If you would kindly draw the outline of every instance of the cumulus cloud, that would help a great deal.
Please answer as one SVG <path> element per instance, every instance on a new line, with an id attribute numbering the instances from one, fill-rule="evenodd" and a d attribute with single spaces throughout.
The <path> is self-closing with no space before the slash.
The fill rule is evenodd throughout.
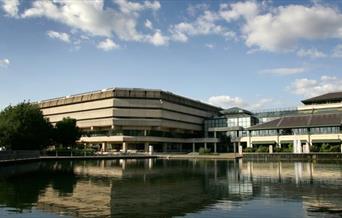
<path id="1" fill-rule="evenodd" d="M 323 75 L 325 76 L 321 76 L 319 80 L 305 78 L 297 79 L 289 86 L 289 89 L 295 94 L 300 95 L 306 97 L 311 97 L 327 93 L 329 92 L 342 91 L 342 79 L 334 76 L 329 76 Z"/>
<path id="2" fill-rule="evenodd" d="M 297 56 L 301 57 L 318 58 L 323 58 L 328 56 L 324 53 L 314 48 L 310 48 L 312 49 L 301 49 L 297 51 Z"/>
<path id="3" fill-rule="evenodd" d="M 170 30 L 172 39 L 176 41 L 184 42 L 188 41 L 189 37 L 193 36 L 208 35 L 218 35 L 222 36 L 227 39 L 235 39 L 235 33 L 223 26 L 215 22 L 221 19 L 218 14 L 207 10 L 204 13 L 191 22 L 182 22 L 171 26 Z"/>
<path id="4" fill-rule="evenodd" d="M 209 103 L 216 106 L 224 108 L 235 107 L 242 107 L 246 106 L 246 104 L 241 98 L 237 97 L 233 97 L 224 95 L 219 95 L 221 96 L 213 96 L 208 99 L 208 103 Z"/>
<path id="5" fill-rule="evenodd" d="M 146 40 L 150 43 L 156 46 L 160 46 L 167 45 L 169 41 L 169 38 L 168 37 L 163 35 L 160 30 L 157 30 L 153 35 L 149 36 L 146 37 Z"/>
<path id="6" fill-rule="evenodd" d="M 332 57 L 337 58 L 342 58 L 342 44 L 340 44 L 336 46 L 333 50 Z"/>
<path id="7" fill-rule="evenodd" d="M 271 12 L 253 17 L 253 19 L 249 19 L 243 27 L 243 33 L 245 37 L 245 42 L 248 47 L 256 47 L 262 50 L 273 51 L 290 51 L 295 49 L 299 40 L 308 40 L 334 38 L 342 39 L 342 15 L 340 12 L 333 8 L 315 4 L 314 6 L 308 7 L 301 5 L 296 5 L 280 6 Z"/>
<path id="8" fill-rule="evenodd" d="M 153 25 L 151 21 L 147 19 L 144 24 L 146 28 L 153 30 L 153 28 L 154 30 Z"/>
<path id="9" fill-rule="evenodd" d="M 65 0 L 53 1 L 37 0 L 33 2 L 32 6 L 24 11 L 21 17 L 25 18 L 34 17 L 44 17 L 64 24 L 76 29 L 81 30 L 92 35 L 110 37 L 114 34 L 121 40 L 130 41 L 144 41 L 144 35 L 137 30 L 137 21 L 141 11 L 148 10 L 157 11 L 160 7 L 160 3 L 156 1 L 132 2 L 125 0 L 114 0 L 114 3 L 118 5 L 118 11 L 111 8 L 104 8 L 104 0 L 90 1 L 69 1 Z"/>
<path id="10" fill-rule="evenodd" d="M 228 22 L 235 20 L 236 20 L 242 17 L 248 20 L 255 17 L 258 13 L 259 12 L 259 8 L 255 1 L 247 1 L 245 2 L 239 2 L 231 4 L 221 4 L 220 7 L 219 13 L 222 18 Z"/>
<path id="11" fill-rule="evenodd" d="M 47 32 L 47 34 L 50 38 L 55 39 L 57 39 L 64 42 L 69 43 L 70 43 L 70 38 L 69 34 L 62 32 L 60 32 L 52 31 L 51 30 Z"/>
<path id="12" fill-rule="evenodd" d="M 20 3 L 19 0 L 2 0 L 2 7 L 5 12 L 8 16 L 16 17 L 18 13 L 18 8 Z"/>
<path id="13" fill-rule="evenodd" d="M 206 45 L 205 43 L 205 47 L 209 48 L 210 49 L 216 48 L 215 47 L 215 45 L 211 43 L 207 43 Z"/>
<path id="14" fill-rule="evenodd" d="M 10 60 L 5 58 L 6 59 L 0 59 L 0 67 L 5 68 L 10 64 Z"/>
<path id="15" fill-rule="evenodd" d="M 265 74 L 269 74 L 281 76 L 285 76 L 290 75 L 297 74 L 305 72 L 305 68 L 299 67 L 296 67 L 292 68 L 277 68 L 267 69 L 260 71 L 260 73 Z"/>
<path id="16" fill-rule="evenodd" d="M 102 41 L 97 44 L 97 48 L 102 49 L 100 50 L 108 51 L 119 48 L 119 47 L 121 47 L 110 39 L 108 38 Z"/>
<path id="17" fill-rule="evenodd" d="M 225 108 L 238 107 L 245 108 L 251 110 L 256 110 L 264 108 L 274 101 L 270 98 L 261 98 L 254 102 L 250 103 L 246 101 L 239 97 L 234 97 L 225 95 L 221 95 L 219 96 L 213 96 L 209 98 L 207 102 L 210 104 L 220 107 Z"/>

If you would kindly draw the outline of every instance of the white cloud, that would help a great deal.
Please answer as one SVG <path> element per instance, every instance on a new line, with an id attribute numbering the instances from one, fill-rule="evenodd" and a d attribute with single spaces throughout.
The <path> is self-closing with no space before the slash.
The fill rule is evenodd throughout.
<path id="1" fill-rule="evenodd" d="M 147 19 L 144 24 L 146 28 L 153 30 L 153 28 L 154 30 L 153 25 L 151 21 Z"/>
<path id="2" fill-rule="evenodd" d="M 47 32 L 47 34 L 50 38 L 55 39 L 57 39 L 64 42 L 69 43 L 70 43 L 70 38 L 69 34 L 62 32 L 60 32 L 52 31 L 51 30 Z"/>
<path id="3" fill-rule="evenodd" d="M 3 10 L 5 11 L 7 15 L 14 17 L 16 17 L 18 14 L 18 7 L 20 3 L 19 0 L 2 0 L 3 5 L 2 6 Z"/>
<path id="4" fill-rule="evenodd" d="M 297 51 L 297 56 L 301 57 L 318 58 L 323 58 L 328 56 L 324 53 L 314 48 L 310 48 L 312 49 L 301 49 Z"/>
<path id="5" fill-rule="evenodd" d="M 243 33 L 245 37 L 245 42 L 248 47 L 257 47 L 262 50 L 273 51 L 291 51 L 295 48 L 299 40 L 308 40 L 334 38 L 342 39 L 342 14 L 333 8 L 316 4 L 312 7 L 308 7 L 300 5 L 295 5 L 281 6 L 272 11 L 262 15 L 255 16 L 253 19 L 249 19 L 243 28 Z"/>
<path id="6" fill-rule="evenodd" d="M 338 58 L 342 58 L 342 44 L 338 44 L 333 50 L 332 57 Z"/>
<path id="7" fill-rule="evenodd" d="M 305 72 L 305 68 L 299 67 L 295 67 L 293 68 L 277 68 L 267 69 L 260 71 L 260 73 L 265 74 L 270 74 L 274 75 L 283 76 L 297 74 Z"/>
<path id="8" fill-rule="evenodd" d="M 110 39 L 108 38 L 102 41 L 97 44 L 97 48 L 101 49 L 105 51 L 108 51 L 119 48 L 119 47 L 121 47 Z"/>
<path id="9" fill-rule="evenodd" d="M 210 49 L 216 48 L 215 47 L 215 45 L 211 43 L 207 43 L 206 45 L 205 43 L 205 47 L 209 48 Z"/>
<path id="10" fill-rule="evenodd" d="M 247 1 L 245 2 L 239 2 L 228 5 L 229 4 L 222 4 L 221 3 L 219 12 L 220 16 L 228 22 L 235 20 L 236 20 L 242 17 L 246 19 L 250 19 L 255 17 L 258 14 L 259 10 L 258 5 L 253 1 Z"/>
<path id="11" fill-rule="evenodd" d="M 234 97 L 222 95 L 218 96 L 213 96 L 208 99 L 208 103 L 216 106 L 224 108 L 237 107 L 242 107 L 246 106 L 246 104 L 242 99 L 238 97 Z"/>
<path id="12" fill-rule="evenodd" d="M 219 95 L 221 96 L 213 96 L 208 99 L 208 103 L 219 107 L 225 108 L 238 107 L 245 108 L 251 110 L 256 110 L 264 108 L 274 101 L 270 98 L 262 98 L 254 102 L 250 103 L 249 103 L 245 101 L 241 98 L 239 97 L 235 97 L 223 95 Z"/>
<path id="13" fill-rule="evenodd" d="M 293 93 L 306 97 L 311 97 L 327 93 L 329 92 L 342 91 L 342 79 L 334 76 L 329 76 L 323 75 L 325 76 L 321 76 L 321 78 L 317 80 L 305 78 L 300 79 L 296 79 L 289 87 L 289 88 Z"/>
<path id="14" fill-rule="evenodd" d="M 152 36 L 147 36 L 146 40 L 150 43 L 156 46 L 159 46 L 168 45 L 169 38 L 163 35 L 162 34 L 160 31 L 161 30 L 157 30 Z"/>
<path id="15" fill-rule="evenodd" d="M 221 25 L 216 24 L 215 22 L 221 19 L 216 13 L 206 10 L 202 15 L 198 17 L 192 22 L 182 22 L 171 26 L 170 30 L 173 40 L 182 42 L 186 42 L 190 36 L 210 35 L 213 34 L 222 36 L 227 39 L 235 39 L 236 36 L 234 32 Z"/>
<path id="16" fill-rule="evenodd" d="M 25 10 L 21 16 L 24 18 L 35 17 L 45 17 L 67 25 L 73 28 L 81 30 L 92 35 L 111 37 L 114 33 L 120 40 L 131 41 L 144 41 L 144 35 L 137 30 L 137 21 L 141 11 L 146 10 L 156 11 L 160 8 L 160 4 L 156 1 L 152 2 L 148 1 L 140 2 L 129 2 L 126 0 L 115 0 L 114 3 L 118 5 L 120 9 L 116 10 L 109 8 L 104 8 L 104 4 L 103 0 L 91 1 L 70 1 L 66 0 L 52 1 L 37 0 L 33 3 L 31 8 Z"/>
<path id="17" fill-rule="evenodd" d="M 6 59 L 0 59 L 0 67 L 5 68 L 10 64 L 10 60 L 5 58 Z"/>

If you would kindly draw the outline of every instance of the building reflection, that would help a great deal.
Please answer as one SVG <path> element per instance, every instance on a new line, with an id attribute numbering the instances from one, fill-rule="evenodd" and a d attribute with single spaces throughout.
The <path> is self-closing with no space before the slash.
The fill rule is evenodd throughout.
<path id="1" fill-rule="evenodd" d="M 233 210 L 235 205 L 230 202 L 242 202 L 247 203 L 256 198 L 273 198 L 297 201 L 302 203 L 307 214 L 324 211 L 329 212 L 341 211 L 342 166 L 336 164 L 289 162 L 270 162 L 200 161 L 196 160 L 178 161 L 148 159 L 144 160 L 112 160 L 43 162 L 30 165 L 18 166 L 14 169 L 8 168 L 0 168 L 0 204 L 20 210 L 24 210 L 34 206 L 41 210 L 50 212 L 78 217 L 123 217 L 168 217 L 181 216 L 191 213 L 196 213 L 208 207 L 223 210 Z"/>

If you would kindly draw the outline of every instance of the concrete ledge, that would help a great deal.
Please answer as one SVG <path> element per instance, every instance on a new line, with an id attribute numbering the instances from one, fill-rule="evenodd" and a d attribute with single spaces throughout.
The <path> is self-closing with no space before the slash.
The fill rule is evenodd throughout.
<path id="1" fill-rule="evenodd" d="M 272 153 L 274 154 L 266 153 L 244 153 L 243 155 L 243 159 L 248 160 L 265 160 L 263 161 L 271 160 L 275 160 L 302 161 L 322 160 L 327 161 L 342 161 L 342 153 L 336 152 L 330 152 L 328 153 L 308 153 L 304 154 L 284 153 Z"/>
<path id="2" fill-rule="evenodd" d="M 42 156 L 41 155 L 40 160 L 94 160 L 113 159 L 144 159 L 157 158 L 157 156 L 155 155 L 115 155 L 109 156 L 111 155 L 102 156 L 104 155 L 100 155 L 98 156 Z"/>
<path id="3" fill-rule="evenodd" d="M 165 159 L 200 159 L 219 160 L 232 160 L 237 159 L 242 157 L 238 154 L 230 153 L 224 153 L 208 155 L 203 155 L 195 154 L 189 153 L 191 154 L 157 154 L 158 158 Z"/>

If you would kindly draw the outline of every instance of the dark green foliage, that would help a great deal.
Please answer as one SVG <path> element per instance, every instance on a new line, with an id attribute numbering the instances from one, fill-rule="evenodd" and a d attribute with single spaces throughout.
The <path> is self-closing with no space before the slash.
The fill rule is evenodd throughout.
<path id="1" fill-rule="evenodd" d="M 323 146 L 321 146 L 319 151 L 322 152 L 340 152 L 340 145 L 333 145 L 325 143 L 323 144 L 321 145 Z"/>
<path id="2" fill-rule="evenodd" d="M 313 144 L 310 148 L 310 152 L 319 152 L 320 151 L 320 147 L 316 144 Z"/>
<path id="3" fill-rule="evenodd" d="M 199 151 L 199 155 L 203 155 L 208 154 L 210 153 L 210 149 L 200 148 Z"/>
<path id="4" fill-rule="evenodd" d="M 52 125 L 44 118 L 42 113 L 37 105 L 29 103 L 24 102 L 14 106 L 9 106 L 3 110 L 0 114 L 0 146 L 4 146 L 8 149 L 19 150 L 38 150 L 43 148 L 50 144 L 51 135 L 52 131 Z"/>
<path id="5" fill-rule="evenodd" d="M 268 147 L 263 146 L 259 146 L 256 151 L 257 152 L 262 152 L 260 153 L 264 152 L 268 152 Z"/>
<path id="6" fill-rule="evenodd" d="M 63 146 L 64 147 L 71 146 L 75 145 L 77 140 L 81 137 L 82 134 L 80 129 L 76 126 L 76 120 L 68 117 L 56 123 L 56 125 L 54 129 L 54 141 L 58 144 Z"/>
<path id="7" fill-rule="evenodd" d="M 257 151 L 256 150 L 256 148 L 252 147 L 254 148 L 248 147 L 244 149 L 243 152 L 249 153 Z"/>

